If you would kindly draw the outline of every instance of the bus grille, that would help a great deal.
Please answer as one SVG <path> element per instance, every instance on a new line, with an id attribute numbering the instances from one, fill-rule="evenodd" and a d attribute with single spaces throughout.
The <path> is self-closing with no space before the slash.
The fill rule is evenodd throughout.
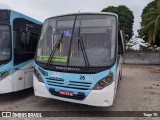
<path id="1" fill-rule="evenodd" d="M 76 89 L 85 90 L 89 90 L 92 83 L 88 82 L 80 81 L 74 81 L 70 80 L 68 85 L 66 86 L 64 83 L 64 79 L 60 78 L 59 78 L 49 77 L 51 78 L 46 78 L 46 83 L 51 86 L 55 86 L 67 88 Z"/>

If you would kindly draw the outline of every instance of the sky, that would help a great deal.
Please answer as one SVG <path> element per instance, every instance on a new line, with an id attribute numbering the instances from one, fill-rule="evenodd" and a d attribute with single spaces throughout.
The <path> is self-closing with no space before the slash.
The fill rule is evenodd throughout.
<path id="1" fill-rule="evenodd" d="M 99 12 L 104 8 L 108 6 L 112 6 L 125 5 L 132 11 L 133 11 L 135 19 L 134 20 L 134 24 L 133 29 L 135 34 L 137 34 L 137 29 L 141 28 L 140 27 L 141 18 L 140 16 L 144 7 L 150 2 L 154 0 L 0 0 L 0 9 L 11 9 L 19 12 L 43 22 L 46 18 L 54 16 L 68 13 L 83 12 Z"/>

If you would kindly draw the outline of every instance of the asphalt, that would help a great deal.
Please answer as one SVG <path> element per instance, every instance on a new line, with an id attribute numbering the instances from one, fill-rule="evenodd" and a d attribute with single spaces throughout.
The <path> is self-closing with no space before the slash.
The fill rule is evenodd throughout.
<path id="1" fill-rule="evenodd" d="M 73 103 L 66 102 L 52 99 L 39 97 L 34 96 L 33 88 L 13 93 L 4 94 L 0 95 L 0 111 L 58 111 L 64 111 L 63 115 L 66 115 L 73 111 L 72 117 L 59 117 L 53 118 L 58 120 L 67 119 L 73 119 L 84 120 L 82 119 L 91 120 L 98 120 L 96 119 L 103 120 L 105 119 L 110 120 L 159 120 L 160 118 L 155 118 L 157 117 L 151 118 L 144 117 L 140 118 L 134 117 L 129 118 L 123 117 L 115 118 L 117 117 L 92 117 L 91 118 L 92 114 L 88 112 L 88 114 L 86 113 L 89 117 L 81 117 L 81 113 L 78 117 L 74 117 L 74 112 L 76 116 L 77 114 L 76 110 L 77 111 L 97 111 L 97 114 L 100 114 L 100 112 L 117 111 L 160 111 L 160 66 L 154 65 L 134 65 L 124 64 L 123 67 L 123 74 L 122 79 L 119 84 L 118 92 L 115 100 L 113 106 L 109 107 L 96 107 L 84 105 Z M 52 118 L 42 118 L 45 119 L 54 119 Z"/>

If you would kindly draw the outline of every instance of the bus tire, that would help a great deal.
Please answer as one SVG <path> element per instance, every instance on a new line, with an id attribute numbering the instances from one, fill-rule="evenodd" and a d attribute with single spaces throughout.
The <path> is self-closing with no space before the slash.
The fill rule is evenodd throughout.
<path id="1" fill-rule="evenodd" d="M 119 87 L 119 83 L 121 79 L 121 74 L 119 72 L 118 82 L 117 89 L 117 91 Z"/>
<path id="2" fill-rule="evenodd" d="M 119 72 L 118 77 L 117 81 L 118 79 L 116 89 L 114 94 L 114 98 L 115 100 L 119 87 L 120 77 L 120 73 Z"/>
<path id="3" fill-rule="evenodd" d="M 119 79 L 122 80 L 122 68 L 119 74 Z"/>

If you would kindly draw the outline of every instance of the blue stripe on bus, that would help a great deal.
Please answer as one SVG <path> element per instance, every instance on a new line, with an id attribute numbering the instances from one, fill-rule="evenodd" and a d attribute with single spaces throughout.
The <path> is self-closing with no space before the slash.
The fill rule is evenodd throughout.
<path id="1" fill-rule="evenodd" d="M 53 80 L 50 80 L 46 79 L 49 76 L 50 77 L 54 76 L 53 75 L 53 72 L 55 71 L 44 70 L 44 69 L 40 67 L 40 68 L 48 73 L 48 76 L 47 76 L 47 77 L 42 75 L 41 73 L 41 75 L 45 84 L 47 90 L 49 91 L 50 88 L 54 88 L 56 92 L 57 91 L 58 92 L 60 90 L 65 90 L 74 92 L 74 94 L 78 94 L 78 92 L 82 92 L 85 93 L 86 96 L 88 96 L 93 89 L 93 88 L 97 83 L 99 81 L 108 75 L 111 70 L 114 74 L 114 79 L 115 81 L 117 76 L 116 75 L 117 70 L 116 72 L 117 61 L 114 66 L 110 69 L 104 71 L 96 74 L 75 74 L 59 72 L 60 74 L 60 76 L 62 79 L 66 79 L 67 77 L 67 80 L 78 82 L 80 81 L 80 75 L 84 76 L 88 75 L 86 76 L 92 76 L 95 78 L 92 80 L 83 80 L 84 84 L 85 82 L 88 83 L 88 82 L 92 84 L 91 85 L 88 90 L 86 90 L 78 89 L 78 88 L 82 88 L 80 87 L 78 86 L 77 85 L 77 89 L 75 89 L 73 89 L 74 87 L 73 88 L 71 87 L 68 88 L 66 87 L 62 84 L 61 84 L 62 82 L 57 81 L 57 83 L 53 83 L 55 82 L 48 84 L 47 80 L 48 81 L 50 81 L 49 82 Z M 39 66 L 36 63 L 35 66 L 36 70 L 40 71 L 38 69 Z M 85 86 L 86 86 L 85 84 L 84 87 L 83 88 L 87 88 Z M 82 85 L 80 84 L 82 83 L 78 84 L 78 85 Z"/>
<path id="2" fill-rule="evenodd" d="M 12 75 L 16 72 L 18 71 L 13 69 L 17 67 L 20 69 L 21 69 L 28 64 L 34 60 L 30 60 L 25 62 L 24 62 L 18 65 L 19 66 L 14 66 L 12 62 L 12 61 L 7 64 L 3 65 L 5 66 L 0 67 L 0 73 L 4 71 L 9 70 L 10 71 L 9 75 Z M 2 81 L 4 79 L 3 77 Z"/>

